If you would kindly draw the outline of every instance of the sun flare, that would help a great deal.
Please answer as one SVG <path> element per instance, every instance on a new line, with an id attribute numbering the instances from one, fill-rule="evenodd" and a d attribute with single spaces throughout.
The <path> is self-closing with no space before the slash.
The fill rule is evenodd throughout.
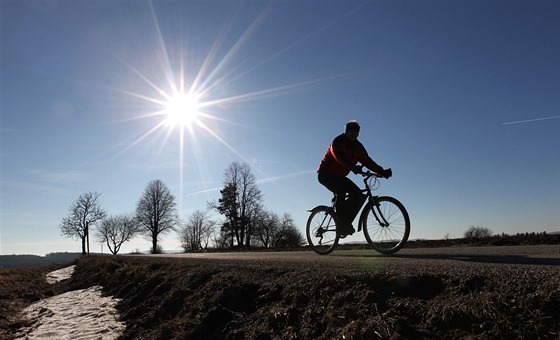
<path id="1" fill-rule="evenodd" d="M 221 48 L 222 38 L 213 43 L 207 56 L 201 60 L 200 67 L 196 70 L 197 59 L 187 60 L 183 51 L 184 46 L 167 46 L 163 39 L 155 11 L 151 8 L 155 32 L 158 32 L 158 45 L 152 48 L 163 58 L 162 63 L 153 66 L 162 66 L 161 77 L 152 78 L 152 74 L 130 63 L 125 59 L 117 57 L 151 91 L 139 92 L 127 89 L 116 89 L 120 92 L 130 97 L 140 100 L 146 110 L 123 121 L 147 119 L 151 124 L 114 157 L 120 156 L 149 138 L 161 138 L 160 154 L 170 140 L 178 140 L 179 206 L 182 211 L 182 203 L 186 165 L 193 166 L 186 161 L 187 153 L 190 161 L 196 165 L 205 161 L 198 156 L 204 154 L 199 138 L 216 141 L 236 156 L 248 163 L 252 162 L 220 133 L 225 130 L 222 124 L 229 124 L 237 128 L 246 126 L 228 117 L 237 109 L 229 110 L 235 103 L 263 99 L 302 87 L 340 77 L 334 76 L 285 85 L 260 89 L 250 92 L 239 92 L 232 85 L 239 78 L 268 62 L 271 58 L 267 58 L 237 75 L 237 68 L 227 69 L 233 58 L 257 25 L 258 21 L 254 22 L 247 31 L 242 34 L 231 50 L 227 51 L 222 59 L 215 60 Z M 180 53 L 170 58 L 168 52 L 176 50 Z M 284 50 L 273 56 L 276 57 L 285 52 Z M 200 175 L 204 177 L 203 171 L 199 168 Z M 210 144 L 205 143 L 205 149 Z M 189 66 L 186 70 L 185 65 Z"/>
<path id="2" fill-rule="evenodd" d="M 171 126 L 188 126 L 197 121 L 199 113 L 199 104 L 197 100 L 194 96 L 179 93 L 170 98 L 165 105 L 166 123 Z"/>

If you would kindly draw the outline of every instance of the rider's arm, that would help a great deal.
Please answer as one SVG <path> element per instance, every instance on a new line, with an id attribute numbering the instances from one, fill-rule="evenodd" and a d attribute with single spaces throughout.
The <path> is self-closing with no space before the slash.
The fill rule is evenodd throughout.
<path id="1" fill-rule="evenodd" d="M 376 163 L 368 154 L 362 144 L 360 148 L 360 150 L 358 153 L 358 159 L 361 164 L 365 166 L 372 171 L 373 171 L 378 174 L 382 174 L 384 170 L 381 166 Z"/>

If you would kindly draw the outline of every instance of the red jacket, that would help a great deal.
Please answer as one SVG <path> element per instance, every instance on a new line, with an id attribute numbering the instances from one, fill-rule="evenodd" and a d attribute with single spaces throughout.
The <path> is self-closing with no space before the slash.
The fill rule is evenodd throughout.
<path id="1" fill-rule="evenodd" d="M 379 173 L 384 169 L 370 158 L 365 148 L 358 140 L 352 141 L 343 133 L 335 138 L 329 147 L 319 165 L 318 171 L 325 171 L 330 174 L 337 176 L 347 176 L 358 162 L 365 166 L 372 171 Z"/>

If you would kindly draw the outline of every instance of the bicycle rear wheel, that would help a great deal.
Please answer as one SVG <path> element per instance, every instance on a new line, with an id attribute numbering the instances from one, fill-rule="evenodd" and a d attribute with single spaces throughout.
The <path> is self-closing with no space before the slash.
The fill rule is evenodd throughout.
<path id="1" fill-rule="evenodd" d="M 335 248 L 339 241 L 339 237 L 336 231 L 335 215 L 331 208 L 324 206 L 318 206 L 312 210 L 307 222 L 306 231 L 308 243 L 315 252 L 321 255 L 325 255 L 331 253 Z"/>
<path id="2" fill-rule="evenodd" d="M 377 251 L 383 254 L 392 254 L 396 252 L 404 246 L 408 239 L 410 231 L 410 221 L 409 216 L 403 204 L 393 197 L 385 196 L 377 197 L 373 205 L 370 201 L 366 206 L 360 220 L 364 229 L 364 235 L 368 243 Z"/>

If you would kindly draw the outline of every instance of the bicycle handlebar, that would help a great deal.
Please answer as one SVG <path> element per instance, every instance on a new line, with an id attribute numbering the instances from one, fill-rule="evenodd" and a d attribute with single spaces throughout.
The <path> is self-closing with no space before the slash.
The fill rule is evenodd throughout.
<path id="1" fill-rule="evenodd" d="M 361 171 L 363 172 L 359 172 L 358 174 L 363 176 L 364 177 L 382 177 L 382 176 L 376 173 L 369 171 Z"/>
<path id="2" fill-rule="evenodd" d="M 367 171 L 359 173 L 358 174 L 363 176 L 365 181 L 366 180 L 371 177 L 378 178 L 384 178 L 384 177 L 376 173 L 370 171 Z"/>
<path id="3" fill-rule="evenodd" d="M 365 171 L 361 170 L 358 172 L 355 173 L 361 175 L 365 178 L 373 177 L 378 178 L 386 178 L 381 175 L 373 172 L 371 171 Z"/>

